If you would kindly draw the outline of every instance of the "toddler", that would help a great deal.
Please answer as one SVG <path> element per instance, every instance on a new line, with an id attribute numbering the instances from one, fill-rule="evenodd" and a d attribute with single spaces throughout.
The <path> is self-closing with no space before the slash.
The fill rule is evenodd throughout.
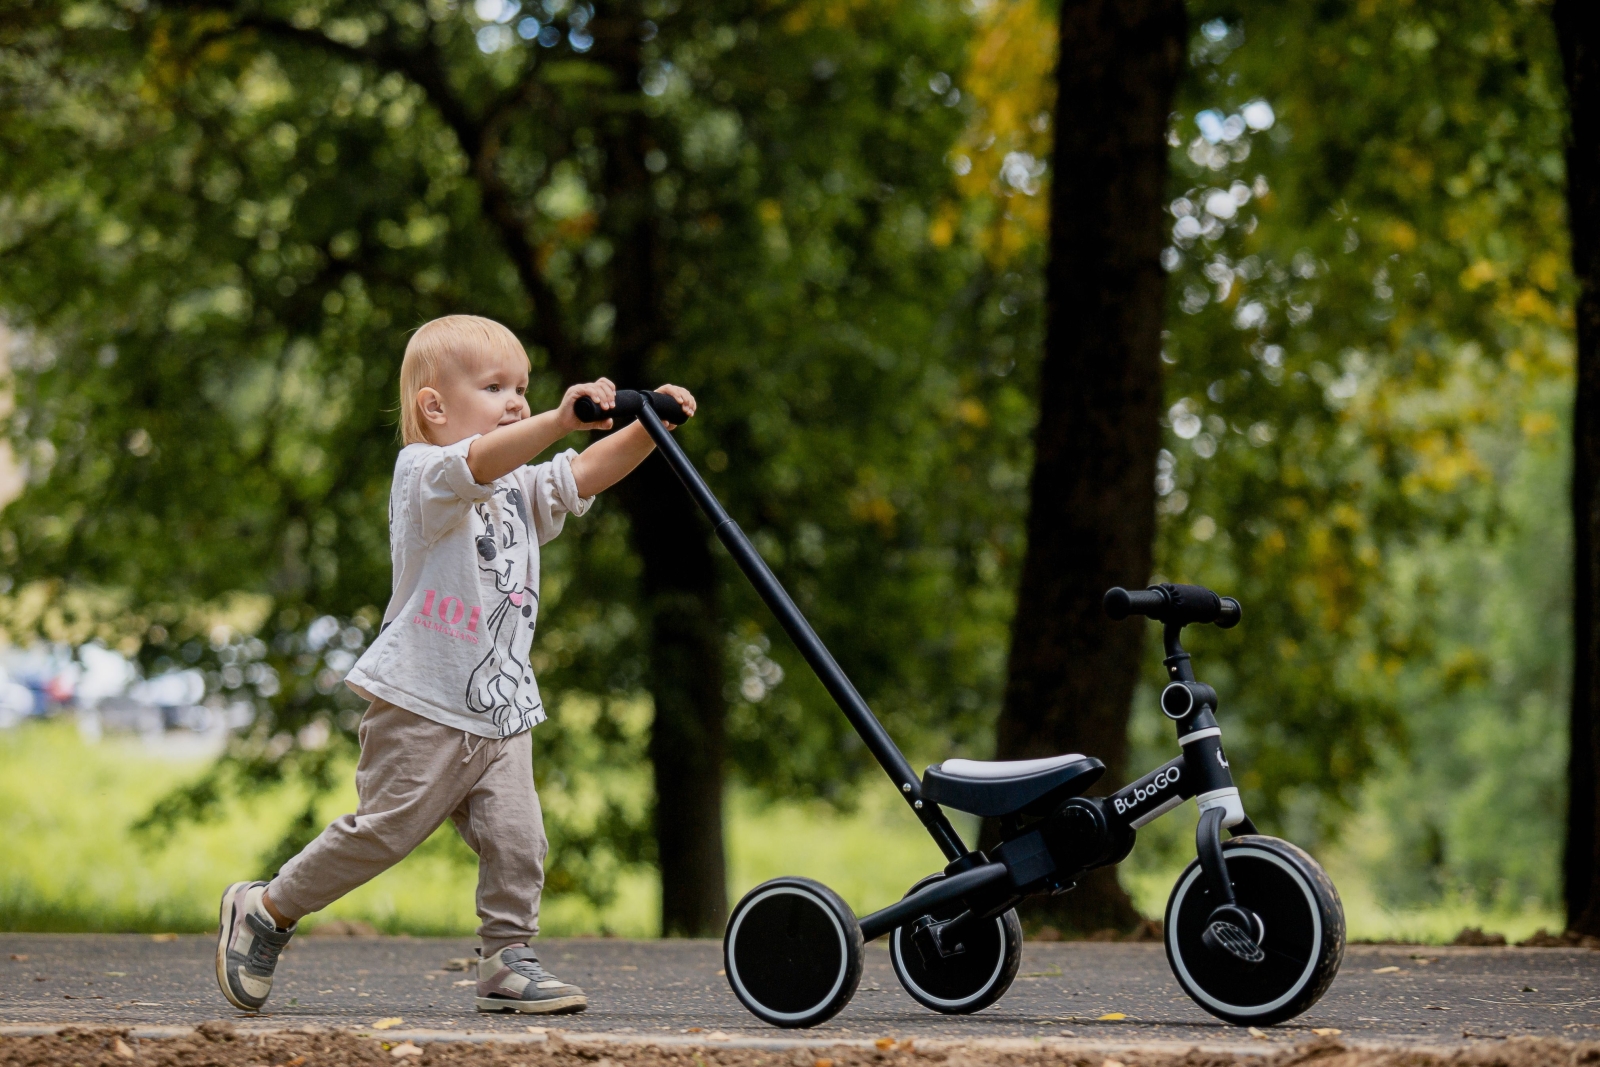
<path id="1" fill-rule="evenodd" d="M 654 447 L 643 426 L 634 424 L 591 445 L 581 454 L 568 450 L 535 467 L 528 462 L 575 429 L 608 429 L 612 423 L 581 424 L 572 407 L 579 396 L 611 409 L 616 388 L 606 379 L 569 388 L 558 408 L 532 416 L 525 398 L 530 364 L 521 344 L 505 326 L 476 316 L 452 315 L 421 326 L 406 348 L 400 376 L 402 448 L 396 463 L 388 508 L 394 586 L 382 629 L 348 675 L 346 685 L 371 703 L 359 724 L 358 811 L 335 820 L 269 882 L 236 882 L 223 893 L 216 961 L 220 989 L 237 1008 L 255 1012 L 267 1001 L 278 957 L 303 916 L 318 911 L 401 860 L 448 818 L 479 858 L 477 1009 L 556 1014 L 586 1009 L 584 992 L 544 971 L 533 950 L 548 845 L 532 774 L 529 730 L 546 716 L 529 657 L 539 602 L 539 547 L 559 534 L 568 515 L 582 516 L 596 495 L 634 469 Z M 696 402 L 688 390 L 662 386 L 692 416 Z"/>

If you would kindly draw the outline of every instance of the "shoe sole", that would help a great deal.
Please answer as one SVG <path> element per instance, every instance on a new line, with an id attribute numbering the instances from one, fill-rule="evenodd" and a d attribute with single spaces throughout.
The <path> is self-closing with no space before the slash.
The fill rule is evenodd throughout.
<path id="1" fill-rule="evenodd" d="M 503 998 L 476 998 L 477 1011 L 485 1013 L 556 1014 L 573 1014 L 585 1011 L 587 1007 L 586 996 L 569 996 L 531 1001 L 510 1000 Z"/>
<path id="2" fill-rule="evenodd" d="M 234 932 L 232 918 L 235 913 L 234 903 L 238 893 L 246 890 L 254 883 L 241 882 L 230 885 L 223 895 L 219 915 L 219 931 L 216 958 L 216 972 L 220 989 L 227 1000 L 241 1011 L 257 1013 L 261 1006 L 252 1006 L 241 1002 L 232 992 L 228 978 L 226 957 L 228 945 Z"/>

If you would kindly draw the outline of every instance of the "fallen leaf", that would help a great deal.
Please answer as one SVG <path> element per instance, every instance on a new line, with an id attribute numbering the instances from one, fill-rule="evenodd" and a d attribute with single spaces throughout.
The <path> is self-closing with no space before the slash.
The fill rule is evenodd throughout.
<path id="1" fill-rule="evenodd" d="M 813 1067 L 834 1067 L 834 1061 L 830 1058 L 819 1058 L 814 1061 Z"/>
<path id="2" fill-rule="evenodd" d="M 448 958 L 442 966 L 440 970 L 449 971 L 466 971 L 472 969 L 478 961 L 475 957 Z"/>
<path id="3" fill-rule="evenodd" d="M 1254 1027 L 1249 1027 L 1248 1032 L 1253 1039 L 1258 1040 L 1267 1040 L 1267 1034 L 1264 1032 Z"/>
<path id="4" fill-rule="evenodd" d="M 1401 971 L 1400 967 L 1392 965 L 1373 969 L 1372 973 L 1377 974 L 1382 974 L 1397 973 Z"/>
<path id="5" fill-rule="evenodd" d="M 914 1050 L 914 1039 L 908 1038 L 899 1043 L 899 1048 L 903 1051 L 909 1052 Z"/>
<path id="6" fill-rule="evenodd" d="M 458 987 L 472 986 L 477 984 L 475 979 L 464 979 L 453 982 L 453 986 Z"/>
<path id="7" fill-rule="evenodd" d="M 731 1040 L 731 1035 L 721 1031 L 714 1031 L 706 1035 L 706 1040 L 719 1041 L 724 1041 Z"/>
<path id="8" fill-rule="evenodd" d="M 720 969 L 715 973 L 719 976 L 726 976 L 726 969 Z"/>
<path id="9" fill-rule="evenodd" d="M 423 1056 L 423 1050 L 411 1041 L 407 1040 L 394 1047 L 390 1052 L 391 1056 L 398 1059 Z"/>
<path id="10" fill-rule="evenodd" d="M 1425 1005 L 1425 1010 L 1438 1010 L 1442 1011 L 1449 1010 L 1447 1006 L 1431 1005 Z"/>
<path id="11" fill-rule="evenodd" d="M 691 1027 L 686 1029 L 682 1032 L 689 1033 L 699 1033 L 703 1032 L 703 1028 L 699 1027 Z"/>
<path id="12" fill-rule="evenodd" d="M 150 935 L 151 941 L 158 943 L 168 943 L 177 941 L 179 936 L 175 933 L 157 933 Z"/>
<path id="13" fill-rule="evenodd" d="M 621 965 L 618 969 L 622 971 L 627 971 L 631 972 L 636 971 L 640 968 L 634 965 Z"/>
<path id="14" fill-rule="evenodd" d="M 892 1048 L 895 1044 L 895 1039 L 887 1037 L 875 1039 L 874 1044 L 879 1050 L 887 1050 Z"/>
<path id="15" fill-rule="evenodd" d="M 10 959 L 14 961 L 26 961 L 30 957 L 26 954 L 10 953 Z"/>
<path id="16" fill-rule="evenodd" d="M 115 1055 L 124 1059 L 135 1059 L 137 1055 L 133 1049 L 119 1036 L 115 1039 L 112 1049 Z"/>
<path id="17" fill-rule="evenodd" d="M 1120 1061 L 1108 1058 L 1101 1063 L 1101 1067 L 1124 1067 L 1124 1064 Z"/>
<path id="18" fill-rule="evenodd" d="M 1520 991 L 1526 993 L 1538 992 L 1538 990 L 1533 987 L 1525 985 Z"/>
<path id="19" fill-rule="evenodd" d="M 371 1025 L 374 1030 L 386 1030 L 401 1025 L 404 1021 L 402 1017 L 387 1017 L 376 1021 Z"/>
<path id="20" fill-rule="evenodd" d="M 535 1026 L 528 1026 L 524 1029 L 530 1034 L 538 1036 L 544 1036 L 547 1032 L 547 1028 Z"/>
<path id="21" fill-rule="evenodd" d="M 125 977 L 127 972 L 108 971 L 103 973 L 103 975 L 113 977 Z"/>
<path id="22" fill-rule="evenodd" d="M 35 976 L 33 981 L 39 982 L 43 982 L 47 980 L 46 976 Z"/>
<path id="23" fill-rule="evenodd" d="M 1097 1021 L 1120 1021 L 1127 1018 L 1126 1014 L 1121 1012 L 1109 1012 L 1097 1017 Z"/>
<path id="24" fill-rule="evenodd" d="M 1329 1027 L 1322 1028 L 1313 1028 L 1312 1033 L 1318 1036 L 1337 1036 L 1343 1034 L 1341 1029 Z"/>
<path id="25" fill-rule="evenodd" d="M 1075 1037 L 1077 1036 L 1073 1030 L 1063 1030 L 1059 1032 L 1058 1036 L 1065 1037 Z"/>
<path id="26" fill-rule="evenodd" d="M 303 1053 L 285 1062 L 281 1067 L 303 1067 L 306 1061 L 306 1057 Z"/>

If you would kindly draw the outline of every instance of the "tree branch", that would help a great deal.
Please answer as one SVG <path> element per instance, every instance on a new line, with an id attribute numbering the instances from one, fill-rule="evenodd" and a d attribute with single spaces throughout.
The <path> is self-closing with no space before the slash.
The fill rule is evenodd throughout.
<path id="1" fill-rule="evenodd" d="M 475 116 L 449 82 L 445 60 L 430 35 L 418 46 L 405 47 L 389 30 L 374 44 L 353 45 L 335 40 L 318 31 L 259 14 L 238 14 L 228 5 L 197 3 L 188 5 L 191 10 L 229 13 L 235 29 L 250 30 L 284 41 L 401 74 L 418 87 L 456 137 L 478 184 L 486 218 L 497 232 L 536 314 L 530 336 L 548 352 L 551 364 L 565 380 L 582 376 L 581 356 L 563 325 L 559 298 L 540 273 L 537 253 L 511 190 L 495 169 L 502 127 L 514 106 L 531 98 L 534 85 L 531 64 L 516 87 L 501 96 L 486 117 Z"/>

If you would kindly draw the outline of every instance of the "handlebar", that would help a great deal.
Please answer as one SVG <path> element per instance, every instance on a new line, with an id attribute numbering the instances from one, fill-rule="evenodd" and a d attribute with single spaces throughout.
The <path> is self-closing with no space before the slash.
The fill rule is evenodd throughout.
<path id="1" fill-rule="evenodd" d="M 614 406 L 609 409 L 602 409 L 589 397 L 578 397 L 573 406 L 574 415 L 583 423 L 596 423 L 611 419 L 615 428 L 638 417 L 646 397 L 650 399 L 651 406 L 663 422 L 675 425 L 681 425 L 688 421 L 688 416 L 676 400 L 665 394 L 652 391 L 617 390 Z"/>
<path id="2" fill-rule="evenodd" d="M 1108 617 L 1119 621 L 1131 615 L 1141 615 L 1169 624 L 1214 623 L 1221 629 L 1233 628 L 1241 620 L 1242 608 L 1236 599 L 1219 595 L 1201 586 L 1166 583 L 1143 590 L 1131 591 L 1115 586 L 1104 595 L 1103 607 Z"/>

